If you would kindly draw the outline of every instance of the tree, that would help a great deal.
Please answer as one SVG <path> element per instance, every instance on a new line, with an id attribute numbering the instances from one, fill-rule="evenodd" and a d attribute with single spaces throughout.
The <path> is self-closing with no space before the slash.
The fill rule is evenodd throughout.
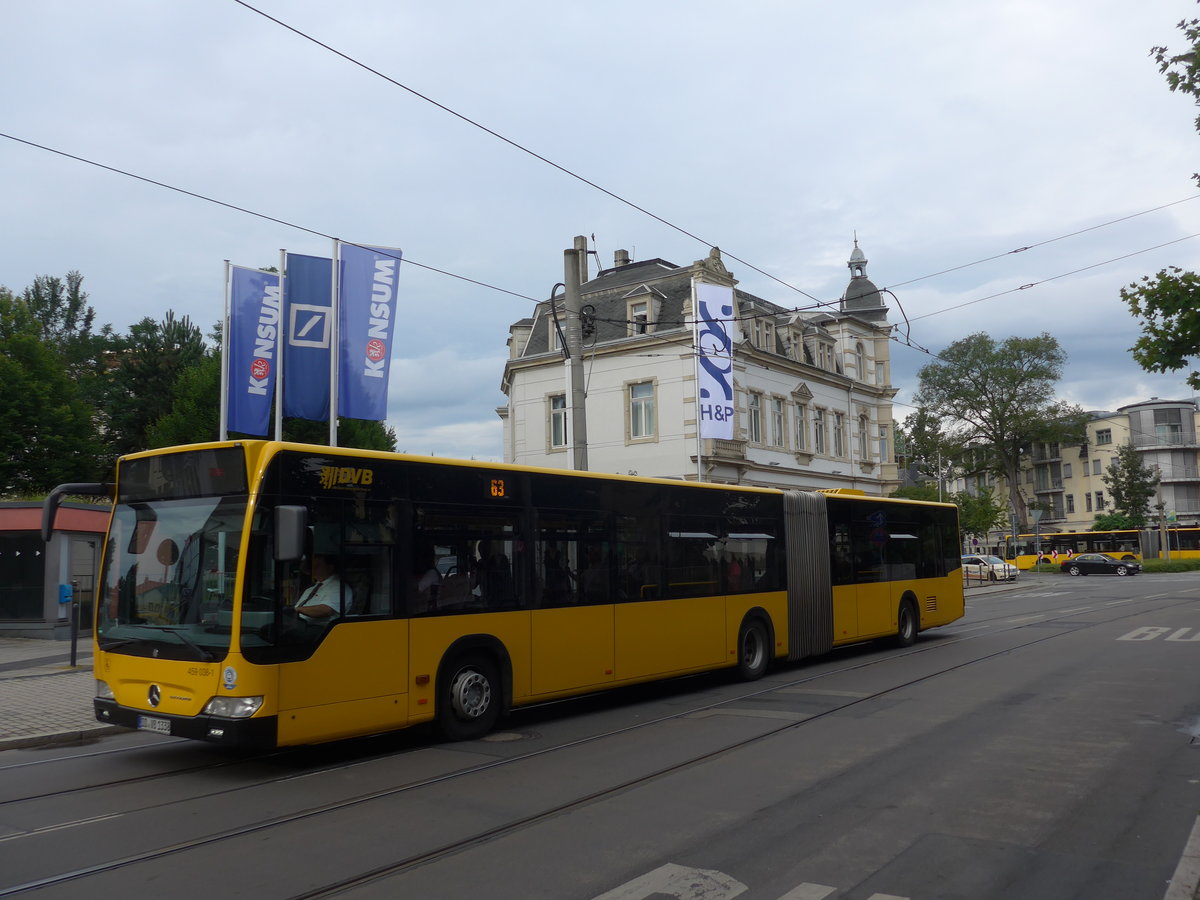
<path id="1" fill-rule="evenodd" d="M 1080 408 L 1052 400 L 1067 357 L 1055 338 L 1046 333 L 1031 338 L 1011 337 L 999 343 L 983 331 L 953 343 L 938 355 L 938 361 L 926 365 L 918 372 L 919 384 L 916 400 L 936 420 L 941 422 L 947 437 L 958 446 L 971 449 L 977 469 L 1006 478 L 1010 504 L 1023 531 L 1027 529 L 1027 504 L 1019 489 L 1020 461 L 1034 443 L 1074 440 L 1081 435 L 1086 416 Z"/>
<path id="2" fill-rule="evenodd" d="M 177 320 L 170 309 L 159 323 L 148 317 L 131 327 L 129 336 L 117 342 L 112 383 L 104 404 L 108 419 L 108 437 L 114 456 L 145 449 L 151 446 L 150 428 L 172 410 L 177 384 L 183 373 L 198 365 L 204 357 L 206 348 L 199 328 L 186 316 Z"/>
<path id="3" fill-rule="evenodd" d="M 92 407 L 82 399 L 77 385 L 69 378 L 57 353 L 32 331 L 0 337 L 0 381 L 5 387 L 0 393 L 0 491 L 6 496 L 27 496 L 43 494 L 59 483 L 93 480 L 99 475 L 100 449 L 92 419 Z"/>
<path id="4" fill-rule="evenodd" d="M 961 492 L 956 494 L 953 499 L 959 509 L 959 518 L 960 532 L 965 536 L 986 537 L 992 529 L 1006 524 L 1007 518 L 1006 508 L 997 499 L 994 492 L 990 490 L 985 490 L 975 494 Z"/>
<path id="5" fill-rule="evenodd" d="M 1131 523 L 1123 527 L 1140 528 L 1145 527 L 1150 517 L 1151 500 L 1154 496 L 1160 480 L 1160 474 L 1145 465 L 1142 456 L 1130 442 L 1119 448 L 1101 478 L 1109 491 L 1111 502 L 1115 512 L 1122 514 Z"/>
<path id="6" fill-rule="evenodd" d="M 907 485 L 892 492 L 889 496 L 896 498 L 931 502 L 939 500 L 939 491 L 935 484 L 926 483 L 922 484 Z"/>
<path id="7" fill-rule="evenodd" d="M 1123 513 L 1117 512 L 1110 512 L 1096 515 L 1090 531 L 1103 531 L 1126 530 L 1144 527 L 1144 523 L 1140 525 L 1135 523 L 1133 519 Z"/>
<path id="8" fill-rule="evenodd" d="M 1200 356 L 1200 282 L 1195 274 L 1177 267 L 1171 267 L 1126 286 L 1119 292 L 1135 318 L 1139 319 L 1142 333 L 1131 349 L 1134 360 L 1147 371 L 1160 373 L 1178 371 L 1187 367 L 1190 360 Z M 1179 92 L 1192 97 L 1195 104 L 1200 106 L 1200 19 L 1180 21 L 1177 26 L 1182 33 L 1189 49 L 1177 55 L 1164 46 L 1152 47 L 1151 51 L 1172 92 Z M 1193 389 L 1200 389 L 1200 370 L 1192 369 L 1186 379 Z M 1200 115 L 1193 124 L 1200 132 Z M 1200 173 L 1192 176 L 1200 184 Z"/>

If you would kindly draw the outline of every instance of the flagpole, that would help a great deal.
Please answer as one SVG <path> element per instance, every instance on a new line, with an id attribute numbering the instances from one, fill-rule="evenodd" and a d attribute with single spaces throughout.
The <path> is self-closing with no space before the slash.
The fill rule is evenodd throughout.
<path id="1" fill-rule="evenodd" d="M 277 334 L 276 369 L 274 401 L 275 399 L 274 437 L 275 441 L 282 441 L 283 407 L 283 384 L 284 360 L 286 341 L 288 312 L 285 295 L 286 249 L 280 248 L 279 282 L 280 318 Z"/>
<path id="2" fill-rule="evenodd" d="M 703 443 L 701 423 L 700 384 L 701 384 L 700 359 L 701 351 L 699 335 L 699 323 L 698 304 L 695 280 L 693 277 L 691 284 L 691 299 L 692 331 L 694 354 L 695 406 L 696 448 L 697 470 L 697 482 L 703 481 L 703 470 L 702 455 Z"/>
<path id="3" fill-rule="evenodd" d="M 340 315 L 339 274 L 340 240 L 335 238 L 333 242 L 333 250 L 331 270 L 331 312 L 330 330 L 331 338 L 330 355 L 329 444 L 332 448 L 337 446 L 337 417 L 339 350 L 340 336 L 339 319 Z"/>
<path id="4" fill-rule="evenodd" d="M 231 261 L 227 258 L 224 262 L 224 305 L 222 330 L 220 400 L 219 423 L 219 440 L 224 441 L 228 439 L 229 365 L 230 361 L 229 345 L 230 337 L 231 272 Z"/>

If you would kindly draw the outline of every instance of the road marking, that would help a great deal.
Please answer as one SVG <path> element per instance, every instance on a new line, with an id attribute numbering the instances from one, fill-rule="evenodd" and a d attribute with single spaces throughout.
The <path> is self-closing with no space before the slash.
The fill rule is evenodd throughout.
<path id="1" fill-rule="evenodd" d="M 1091 611 L 1095 607 L 1089 606 L 1075 608 L 1055 611 L 1055 615 L 1067 615 L 1087 611 Z"/>
<path id="2" fill-rule="evenodd" d="M 1043 620 L 1045 617 L 1044 613 L 1038 615 L 1022 617 L 1006 620 L 1008 624 L 1018 624 L 1035 621 Z"/>
<path id="3" fill-rule="evenodd" d="M 806 694 L 840 697 L 861 698 L 872 696 L 872 692 L 825 690 L 802 687 L 787 687 L 779 689 L 773 693 Z"/>
<path id="4" fill-rule="evenodd" d="M 748 890 L 747 886 L 718 871 L 684 867 L 669 863 L 597 897 L 593 900 L 646 900 L 657 895 L 664 895 L 682 900 L 727 900 L 738 896 Z"/>
<path id="5" fill-rule="evenodd" d="M 778 899 L 781 900 L 821 900 L 836 892 L 838 888 L 810 883 L 802 883 Z"/>
<path id="6" fill-rule="evenodd" d="M 1198 816 L 1177 867 L 1170 881 L 1164 900 L 1193 900 L 1200 885 L 1200 818 Z"/>

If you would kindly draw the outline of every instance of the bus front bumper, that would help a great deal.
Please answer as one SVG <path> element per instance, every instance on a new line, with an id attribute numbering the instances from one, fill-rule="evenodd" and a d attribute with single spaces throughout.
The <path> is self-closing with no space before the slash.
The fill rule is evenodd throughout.
<path id="1" fill-rule="evenodd" d="M 225 746 L 256 749 L 275 748 L 277 739 L 277 720 L 274 716 L 240 719 L 204 715 L 193 717 L 153 714 L 121 706 L 109 699 L 93 698 L 95 714 L 99 722 L 171 736 L 200 740 Z"/>

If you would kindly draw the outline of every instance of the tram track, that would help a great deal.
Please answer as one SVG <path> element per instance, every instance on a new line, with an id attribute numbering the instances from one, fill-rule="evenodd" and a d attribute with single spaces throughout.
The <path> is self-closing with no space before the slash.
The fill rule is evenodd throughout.
<path id="1" fill-rule="evenodd" d="M 1062 632 L 1038 631 L 1035 638 L 1001 647 L 861 696 L 848 697 L 834 706 L 796 721 L 785 721 L 749 737 L 722 745 L 512 819 L 495 827 L 483 829 L 326 884 L 296 897 L 327 897 L 411 871 L 484 843 L 741 749 L 957 671 L 1068 635 L 1146 614 L 1145 604 L 1119 611 L 1126 601 L 1098 601 L 1098 605 L 1046 612 L 1034 622 L 1004 625 L 1012 614 L 989 618 L 992 630 L 967 634 L 944 633 L 938 641 L 927 641 L 908 649 L 857 661 L 848 661 L 796 678 L 755 682 L 755 689 L 623 727 L 389 787 L 200 835 L 171 844 L 1 889 L 0 897 L 11 896 L 126 868 L 343 811 L 507 767 L 514 766 L 676 720 L 690 717 L 786 689 L 807 686 L 824 679 L 991 636 L 1069 620 L 1092 612 L 1118 613 Z M 1196 596 L 1175 597 L 1196 592 L 1187 588 L 1137 600 L 1158 599 L 1155 610 L 1168 610 L 1195 602 Z M 210 797 L 292 780 L 302 776 L 293 773 L 207 793 Z M 361 766 L 391 754 L 381 754 L 319 769 L 324 772 Z M 224 760 L 209 767 L 189 767 L 173 773 L 155 773 L 146 780 L 232 764 Z M 198 795 L 156 806 L 194 801 Z M 115 814 L 132 815 L 151 807 L 144 807 Z M 239 762 L 261 762 L 259 757 Z M 113 784 L 135 782 L 142 779 L 131 779 Z"/>

